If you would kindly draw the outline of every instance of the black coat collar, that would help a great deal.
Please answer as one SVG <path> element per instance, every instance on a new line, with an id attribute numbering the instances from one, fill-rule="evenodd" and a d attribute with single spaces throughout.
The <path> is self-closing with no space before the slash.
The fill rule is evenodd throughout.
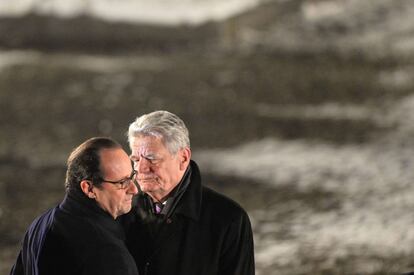
<path id="1" fill-rule="evenodd" d="M 67 193 L 64 199 L 59 206 L 60 210 L 70 215 L 76 216 L 83 219 L 88 220 L 92 222 L 97 225 L 102 227 L 109 231 L 116 236 L 121 239 L 125 239 L 124 233 L 123 229 L 117 220 L 113 219 L 113 218 L 109 213 L 105 211 L 97 204 L 95 200 L 89 198 L 80 191 L 76 190 L 77 191 L 71 190 L 71 192 Z"/>
<path id="2" fill-rule="evenodd" d="M 190 182 L 180 201 L 177 206 L 175 213 L 183 215 L 192 219 L 198 221 L 200 216 L 202 199 L 202 192 L 201 177 L 199 169 L 197 164 L 192 160 L 190 162 L 191 173 L 190 178 Z"/>

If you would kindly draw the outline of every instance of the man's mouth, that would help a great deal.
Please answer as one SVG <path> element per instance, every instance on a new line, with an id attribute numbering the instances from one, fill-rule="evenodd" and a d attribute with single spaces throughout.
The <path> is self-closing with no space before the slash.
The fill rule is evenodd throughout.
<path id="1" fill-rule="evenodd" d="M 155 181 L 155 178 L 141 178 L 143 179 L 138 179 L 138 182 L 153 181 Z"/>

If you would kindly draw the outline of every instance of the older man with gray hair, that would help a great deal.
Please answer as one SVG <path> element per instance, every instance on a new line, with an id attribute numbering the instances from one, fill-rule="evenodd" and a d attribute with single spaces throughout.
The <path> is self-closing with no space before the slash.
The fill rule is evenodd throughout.
<path id="1" fill-rule="evenodd" d="M 216 274 L 235 275 L 251 275 L 255 273 L 252 229 L 248 215 L 236 202 L 202 185 L 199 168 L 191 158 L 191 153 L 188 129 L 179 117 L 167 111 L 156 111 L 139 117 L 129 126 L 128 137 L 131 153 L 130 157 L 137 172 L 137 181 L 141 191 L 137 198 L 137 204 L 129 214 L 124 216 L 124 223 L 127 233 L 127 245 L 136 262 L 141 275 L 159 275 L 163 274 L 174 275 L 212 275 Z"/>

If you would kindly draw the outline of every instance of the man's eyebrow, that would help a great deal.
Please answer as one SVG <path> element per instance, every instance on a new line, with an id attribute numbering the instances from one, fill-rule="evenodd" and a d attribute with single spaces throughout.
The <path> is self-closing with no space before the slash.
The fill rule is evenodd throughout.
<path id="1" fill-rule="evenodd" d="M 146 154 L 141 154 L 138 156 L 132 154 L 128 157 L 131 159 L 137 159 L 141 157 L 144 158 L 154 159 L 158 158 L 157 155 L 158 154 L 153 153 L 150 153 Z"/>
<path id="2" fill-rule="evenodd" d="M 154 153 L 149 153 L 145 155 L 140 155 L 144 158 L 155 159 L 157 158 L 157 155 Z"/>

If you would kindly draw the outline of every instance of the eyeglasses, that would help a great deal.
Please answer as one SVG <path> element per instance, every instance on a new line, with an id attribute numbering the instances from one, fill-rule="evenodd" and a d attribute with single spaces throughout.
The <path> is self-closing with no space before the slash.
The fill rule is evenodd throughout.
<path id="1" fill-rule="evenodd" d="M 135 170 L 133 170 L 131 174 L 128 178 L 124 178 L 124 179 L 117 181 L 112 181 L 101 178 L 99 179 L 103 182 L 107 182 L 113 184 L 119 184 L 121 189 L 127 189 L 133 181 L 134 185 L 136 183 L 135 178 L 137 174 L 137 171 Z"/>

